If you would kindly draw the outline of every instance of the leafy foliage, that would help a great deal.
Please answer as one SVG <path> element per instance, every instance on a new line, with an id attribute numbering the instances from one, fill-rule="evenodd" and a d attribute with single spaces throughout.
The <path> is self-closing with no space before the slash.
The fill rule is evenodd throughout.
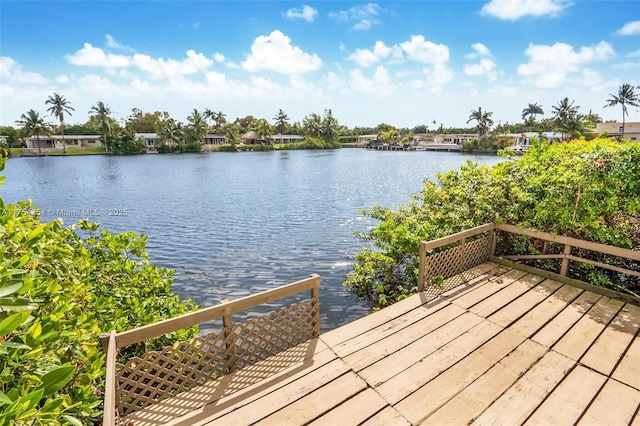
<path id="1" fill-rule="evenodd" d="M 437 175 L 436 180 L 426 180 L 421 192 L 414 195 L 408 204 L 399 206 L 396 210 L 375 206 L 365 214 L 380 221 L 376 228 L 358 236 L 373 242 L 378 250 L 365 249 L 358 254 L 353 270 L 344 282 L 358 296 L 368 301 L 375 309 L 397 301 L 415 291 L 417 283 L 418 251 L 420 240 L 431 240 L 489 222 L 507 223 L 630 249 L 640 249 L 640 145 L 632 143 L 617 143 L 602 138 L 590 141 L 578 140 L 570 143 L 556 144 L 540 143 L 517 161 L 505 161 L 491 168 L 470 162 L 459 170 Z"/>
<path id="2" fill-rule="evenodd" d="M 60 219 L 42 223 L 38 211 L 29 201 L 7 204 L 0 199 L 0 424 L 94 424 L 99 423 L 104 381 L 104 357 L 98 338 L 100 332 L 113 330 L 121 331 L 184 313 L 196 308 L 191 301 L 184 303 L 171 291 L 172 271 L 152 265 L 145 250 L 146 238 L 133 233 L 111 234 L 106 231 L 97 232 L 98 225 L 83 221 L 71 227 L 64 227 Z M 193 336 L 195 329 L 189 329 L 160 338 L 149 345 L 164 345 Z M 144 347 L 133 347 L 119 355 L 127 356 L 141 351 Z M 0 170 L 4 167 L 4 158 L 0 163 Z"/>

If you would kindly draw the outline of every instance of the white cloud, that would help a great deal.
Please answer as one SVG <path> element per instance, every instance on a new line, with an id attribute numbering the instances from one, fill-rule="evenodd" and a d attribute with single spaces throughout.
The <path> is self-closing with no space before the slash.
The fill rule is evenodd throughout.
<path id="1" fill-rule="evenodd" d="M 482 58 L 479 63 L 475 64 L 466 64 L 464 67 L 464 74 L 472 76 L 481 76 L 485 75 L 492 81 L 497 80 L 497 75 L 495 71 L 495 64 L 491 59 Z"/>
<path id="2" fill-rule="evenodd" d="M 430 41 L 425 40 L 424 36 L 420 35 L 413 35 L 409 41 L 400 43 L 400 47 L 407 55 L 410 60 L 424 63 L 437 64 L 441 64 L 447 62 L 449 59 L 449 49 L 446 45 L 440 44 L 436 44 Z"/>
<path id="3" fill-rule="evenodd" d="M 224 55 L 218 52 L 217 52 L 213 54 L 213 57 L 214 61 L 223 64 L 228 68 L 238 68 L 238 65 L 235 63 L 226 59 Z"/>
<path id="4" fill-rule="evenodd" d="M 634 21 L 626 23 L 623 27 L 618 30 L 615 34 L 625 36 L 635 35 L 640 34 L 640 20 L 636 21 Z"/>
<path id="5" fill-rule="evenodd" d="M 452 70 L 443 63 L 439 63 L 430 68 L 425 68 L 423 72 L 426 76 L 426 86 L 429 92 L 432 93 L 437 94 L 442 92 L 442 87 L 453 79 L 454 74 Z"/>
<path id="6" fill-rule="evenodd" d="M 516 20 L 525 16 L 556 16 L 562 11 L 573 4 L 566 0 L 491 0 L 482 7 L 483 14 L 506 20 Z"/>
<path id="7" fill-rule="evenodd" d="M 127 67 L 131 65 L 131 58 L 127 56 L 108 53 L 105 53 L 103 49 L 92 46 L 90 43 L 84 43 L 84 47 L 73 54 L 64 56 L 72 65 L 87 66 L 92 66 L 108 68 Z"/>
<path id="8" fill-rule="evenodd" d="M 586 68 L 582 70 L 582 78 L 583 84 L 587 87 L 589 87 L 591 91 L 598 91 L 604 89 L 603 80 L 599 72 L 591 69 Z"/>
<path id="9" fill-rule="evenodd" d="M 355 6 L 349 9 L 336 12 L 330 12 L 329 17 L 338 20 L 348 22 L 355 22 L 351 28 L 355 30 L 368 30 L 374 25 L 380 23 L 379 16 L 384 10 L 378 4 L 372 3 L 368 3 Z"/>
<path id="10" fill-rule="evenodd" d="M 135 50 L 130 47 L 125 45 L 123 45 L 115 40 L 110 34 L 106 34 L 105 36 L 106 40 L 106 44 L 109 49 L 117 49 L 127 51 L 133 51 Z"/>
<path id="11" fill-rule="evenodd" d="M 9 82 L 14 83 L 22 83 L 40 85 L 48 83 L 48 79 L 38 73 L 23 70 L 20 64 L 10 57 L 2 56 L 0 58 L 0 75 L 5 83 Z"/>
<path id="12" fill-rule="evenodd" d="M 529 62 L 525 64 L 520 64 L 517 70 L 518 74 L 527 77 L 534 79 L 535 84 L 539 87 L 551 88 L 560 86 L 566 79 L 571 74 L 579 71 L 583 65 L 608 59 L 615 55 L 613 49 L 608 43 L 603 41 L 594 46 L 588 47 L 582 47 L 576 51 L 573 46 L 563 43 L 556 43 L 553 45 L 531 45 L 526 49 L 525 53 L 529 58 Z"/>
<path id="13" fill-rule="evenodd" d="M 133 64 L 138 68 L 148 73 L 152 79 L 156 79 L 169 78 L 176 75 L 195 74 L 210 67 L 213 63 L 213 61 L 205 57 L 202 53 L 198 53 L 193 50 L 188 50 L 186 58 L 180 61 L 169 59 L 166 60 L 162 58 L 155 59 L 147 55 L 139 54 L 134 54 L 132 60 Z"/>
<path id="14" fill-rule="evenodd" d="M 391 55 L 402 58 L 402 53 L 397 45 L 390 47 L 386 46 L 383 41 L 376 41 L 373 50 L 365 49 L 355 49 L 357 50 L 348 57 L 361 66 L 367 67 Z"/>
<path id="15" fill-rule="evenodd" d="M 491 81 L 497 80 L 498 74 L 495 69 L 496 65 L 494 61 L 490 59 L 491 55 L 490 49 L 482 43 L 475 43 L 471 45 L 474 52 L 464 56 L 467 58 L 472 58 L 481 57 L 479 63 L 471 64 L 465 64 L 464 69 L 464 74 L 471 76 L 486 76 Z"/>
<path id="16" fill-rule="evenodd" d="M 378 66 L 370 79 L 365 77 L 361 70 L 357 69 L 350 71 L 349 76 L 350 85 L 354 90 L 368 94 L 373 94 L 383 96 L 388 96 L 397 92 L 398 87 L 392 81 L 387 70 L 382 66 Z"/>
<path id="17" fill-rule="evenodd" d="M 199 20 L 197 23 L 196 21 L 193 25 L 194 30 L 195 29 L 199 29 L 201 25 L 201 23 Z"/>
<path id="18" fill-rule="evenodd" d="M 272 71 L 284 74 L 298 74 L 316 70 L 320 68 L 322 64 L 321 59 L 315 54 L 310 54 L 305 52 L 297 46 L 291 46 L 291 39 L 278 30 L 274 30 L 270 35 L 257 37 L 251 47 L 251 53 L 242 64 L 243 69 L 251 72 L 268 71 Z"/>
<path id="19" fill-rule="evenodd" d="M 66 75 L 60 75 L 55 78 L 55 80 L 56 82 L 62 84 L 68 84 L 70 81 L 69 77 Z"/>
<path id="20" fill-rule="evenodd" d="M 314 8 L 308 5 L 303 5 L 303 6 L 290 9 L 283 13 L 283 17 L 284 16 L 289 19 L 301 19 L 305 20 L 309 22 L 313 22 L 317 13 L 317 9 Z"/>
<path id="21" fill-rule="evenodd" d="M 635 50 L 637 51 L 630 52 L 625 56 L 629 57 L 640 57 L 640 50 Z"/>
<path id="22" fill-rule="evenodd" d="M 491 53 L 489 49 L 483 44 L 478 42 L 471 45 L 471 47 L 475 51 L 466 55 L 465 54 L 465 58 L 472 59 L 476 57 L 480 57 L 491 56 Z"/>

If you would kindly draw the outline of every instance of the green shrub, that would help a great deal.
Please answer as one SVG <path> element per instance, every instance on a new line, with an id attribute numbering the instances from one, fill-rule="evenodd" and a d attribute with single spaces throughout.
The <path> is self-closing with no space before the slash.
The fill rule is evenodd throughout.
<path id="1" fill-rule="evenodd" d="M 101 418 L 104 380 L 104 355 L 99 345 L 98 334 L 114 329 L 120 331 L 181 314 L 196 308 L 191 301 L 183 303 L 173 294 L 171 287 L 173 272 L 150 264 L 145 248 L 146 238 L 133 233 L 113 234 L 97 231 L 98 225 L 83 221 L 71 227 L 64 227 L 60 219 L 43 223 L 30 201 L 6 204 L 0 198 L 0 424 L 97 424 Z M 194 328 L 161 338 L 151 344 L 168 344 L 194 335 Z M 142 351 L 142 347 L 134 347 L 120 354 L 125 356 Z M 4 166 L 4 158 L 0 163 L 0 171 Z"/>
<path id="2" fill-rule="evenodd" d="M 378 250 L 363 250 L 357 256 L 353 271 L 347 275 L 345 283 L 354 293 L 377 308 L 394 302 L 414 291 L 417 283 L 419 241 L 435 239 L 489 222 L 507 223 L 630 249 L 640 249 L 640 144 L 614 142 L 604 139 L 596 139 L 588 142 L 582 140 L 559 144 L 540 143 L 530 149 L 528 153 L 517 160 L 507 160 L 491 168 L 470 162 L 458 170 L 436 175 L 436 180 L 426 180 L 421 192 L 413 196 L 410 202 L 395 209 L 376 207 L 362 213 L 380 221 L 374 229 L 358 235 L 374 243 Z"/>

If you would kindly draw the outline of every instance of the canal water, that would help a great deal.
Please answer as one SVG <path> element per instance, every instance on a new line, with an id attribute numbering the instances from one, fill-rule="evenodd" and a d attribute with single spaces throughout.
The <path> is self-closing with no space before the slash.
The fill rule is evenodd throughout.
<path id="1" fill-rule="evenodd" d="M 424 178 L 433 178 L 436 173 L 458 168 L 469 159 L 479 163 L 496 164 L 502 158 L 439 152 L 395 152 L 358 149 L 343 149 L 326 151 L 289 151 L 129 156 L 92 156 L 11 158 L 2 174 L 8 176 L 0 193 L 6 203 L 29 198 L 43 211 L 45 221 L 60 215 L 66 224 L 73 224 L 84 214 L 111 231 L 133 231 L 148 235 L 148 250 L 153 263 L 176 270 L 174 289 L 181 297 L 192 298 L 203 307 L 215 305 L 223 299 L 234 299 L 307 277 L 313 272 L 321 275 L 321 329 L 327 331 L 369 313 L 367 307 L 353 298 L 342 284 L 358 251 L 369 244 L 354 238 L 354 232 L 370 229 L 376 224 L 360 212 L 375 205 L 391 207 L 410 201 L 410 194 L 420 191 Z"/>

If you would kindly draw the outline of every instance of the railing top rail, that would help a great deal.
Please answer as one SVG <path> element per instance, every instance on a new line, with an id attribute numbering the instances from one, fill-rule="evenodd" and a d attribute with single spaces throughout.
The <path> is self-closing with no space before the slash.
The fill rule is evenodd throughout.
<path id="1" fill-rule="evenodd" d="M 229 315 L 266 303 L 319 287 L 321 278 L 316 274 L 312 274 L 310 278 L 252 295 L 186 314 L 116 334 L 115 339 L 116 347 L 120 348 L 166 334 L 174 331 L 193 326 Z M 110 334 L 103 334 L 100 339 L 108 339 Z"/>
<path id="2" fill-rule="evenodd" d="M 495 224 L 495 229 L 502 230 L 507 232 L 519 234 L 563 244 L 567 244 L 573 247 L 576 247 L 630 259 L 640 261 L 640 252 L 603 244 L 587 241 L 560 235 L 554 235 L 546 232 L 536 231 L 506 224 Z"/>
<path id="3" fill-rule="evenodd" d="M 462 239 L 477 235 L 489 231 L 494 230 L 496 226 L 494 223 L 490 223 L 466 230 L 447 236 L 435 240 L 427 241 L 422 241 L 421 244 L 424 250 L 428 250 L 440 247 L 450 243 L 458 241 Z"/>

